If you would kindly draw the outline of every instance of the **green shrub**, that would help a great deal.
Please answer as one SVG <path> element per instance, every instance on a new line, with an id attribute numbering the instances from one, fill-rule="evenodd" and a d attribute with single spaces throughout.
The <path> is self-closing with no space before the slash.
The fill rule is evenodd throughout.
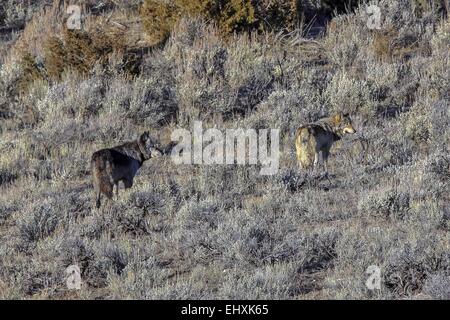
<path id="1" fill-rule="evenodd" d="M 56 80 L 60 80 L 63 72 L 67 65 L 66 56 L 66 50 L 62 41 L 57 37 L 52 35 L 47 41 L 44 45 L 44 51 L 46 59 L 46 69 L 49 77 Z"/>
<path id="2" fill-rule="evenodd" d="M 387 217 L 391 216 L 398 217 L 402 217 L 409 209 L 410 197 L 408 193 L 402 192 L 392 189 L 385 190 L 378 190 L 370 193 L 366 195 L 360 200 L 358 204 L 358 208 L 362 213 L 367 214 L 373 216 L 378 216 Z"/>
<path id="3" fill-rule="evenodd" d="M 71 71 L 81 75 L 86 75 L 93 70 L 96 65 L 106 68 L 109 64 L 112 53 L 118 53 L 121 55 L 124 72 L 136 73 L 135 66 L 140 61 L 133 61 L 136 57 L 131 53 L 131 49 L 126 47 L 125 40 L 125 34 L 119 31 L 114 32 L 106 28 L 93 28 L 92 31 L 80 30 L 64 30 L 61 37 L 50 36 L 43 45 L 45 64 L 45 68 L 49 77 L 54 80 L 60 80 L 64 72 Z"/>
<path id="4" fill-rule="evenodd" d="M 167 39 L 174 25 L 178 18 L 177 5 L 171 1 L 164 2 L 157 0 L 146 0 L 143 5 L 141 9 L 140 13 L 143 19 L 143 24 L 149 38 L 148 41 L 153 44 L 155 44 Z"/>
<path id="5" fill-rule="evenodd" d="M 21 58 L 19 62 L 20 67 L 21 71 L 21 76 L 18 81 L 17 87 L 19 91 L 22 95 L 28 91 L 30 85 L 37 81 L 45 79 L 45 74 L 43 68 L 40 68 L 39 64 L 36 61 L 34 56 L 30 52 L 25 52 Z"/>
<path id="6" fill-rule="evenodd" d="M 431 45 L 433 50 L 433 52 L 437 52 L 441 50 L 443 51 L 448 49 L 450 45 L 450 20 L 444 20 L 436 30 L 436 32 L 433 36 L 431 41 Z"/>
<path id="7" fill-rule="evenodd" d="M 370 95 L 368 84 L 365 80 L 360 80 L 350 77 L 348 73 L 340 72 L 335 74 L 333 78 L 324 93 L 326 99 L 330 106 L 331 112 L 349 112 L 362 114 L 367 117 L 373 115 L 375 111 L 373 105 Z"/>
<path id="8" fill-rule="evenodd" d="M 431 137 L 433 127 L 430 115 L 431 109 L 421 103 L 416 103 L 411 109 L 408 113 L 403 116 L 404 120 L 404 136 L 412 140 L 417 143 L 423 142 L 427 142 Z"/>
<path id="9" fill-rule="evenodd" d="M 257 30 L 293 30 L 297 24 L 300 14 L 300 1 L 292 0 L 282 0 L 278 1 L 266 0 L 261 1 L 247 0 L 181 0 L 169 1 L 145 0 L 141 9 L 144 27 L 151 43 L 158 43 L 166 39 L 174 26 L 182 17 L 191 16 L 196 16 L 215 21 L 218 25 L 221 32 L 225 35 L 235 32 Z"/>

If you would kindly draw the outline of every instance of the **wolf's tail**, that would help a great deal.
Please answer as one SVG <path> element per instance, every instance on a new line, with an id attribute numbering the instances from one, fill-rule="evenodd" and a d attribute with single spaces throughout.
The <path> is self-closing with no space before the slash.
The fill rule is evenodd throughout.
<path id="1" fill-rule="evenodd" d="M 295 142 L 297 158 L 300 166 L 303 170 L 311 166 L 313 162 L 314 155 L 311 149 L 310 145 L 311 138 L 312 133 L 310 132 L 310 128 L 306 127 L 300 127 L 296 133 L 296 137 Z"/>
<path id="2" fill-rule="evenodd" d="M 112 167 L 109 161 L 104 159 L 98 158 L 93 158 L 91 162 L 91 167 L 93 179 L 94 188 L 96 192 L 96 206 L 98 209 L 101 205 L 100 197 L 101 193 L 105 194 L 107 198 L 111 199 L 113 196 L 113 190 Z"/>

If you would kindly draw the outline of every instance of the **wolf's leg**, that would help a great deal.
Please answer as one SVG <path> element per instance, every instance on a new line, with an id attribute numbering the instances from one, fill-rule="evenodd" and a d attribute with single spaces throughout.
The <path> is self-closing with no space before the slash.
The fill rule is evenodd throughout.
<path id="1" fill-rule="evenodd" d="M 109 200 L 113 200 L 113 195 L 114 184 L 109 184 L 108 186 L 107 184 L 107 188 L 108 189 L 104 190 L 104 193 Z"/>
<path id="2" fill-rule="evenodd" d="M 121 180 L 117 181 L 115 185 L 116 191 L 116 198 L 118 201 L 119 197 L 119 187 L 120 181 Z"/>
<path id="3" fill-rule="evenodd" d="M 106 199 L 105 200 L 102 208 L 102 212 L 106 212 L 107 210 L 111 211 L 111 210 L 113 199 L 114 189 L 113 191 L 114 185 L 108 183 L 103 185 L 102 192 L 104 195 Z"/>
<path id="4" fill-rule="evenodd" d="M 112 211 L 113 202 L 113 198 L 107 198 L 107 199 L 104 206 L 104 210 L 108 212 L 109 215 L 111 215 Z"/>
<path id="5" fill-rule="evenodd" d="M 298 163 L 298 167 L 301 172 L 303 169 L 302 163 L 301 160 L 301 150 L 296 140 L 295 144 L 296 150 L 296 159 Z"/>
<path id="6" fill-rule="evenodd" d="M 125 179 L 123 180 L 125 188 L 128 189 L 132 187 L 133 185 L 133 179 L 131 178 L 127 178 L 129 179 Z"/>
<path id="7" fill-rule="evenodd" d="M 322 150 L 322 163 L 325 173 L 328 174 L 328 164 L 329 150 Z"/>
<path id="8" fill-rule="evenodd" d="M 96 191 L 96 208 L 99 209 L 101 205 L 101 201 L 100 196 L 101 198 L 101 192 L 99 188 Z"/>
<path id="9" fill-rule="evenodd" d="M 315 151 L 314 158 L 313 167 L 313 171 L 315 172 L 317 171 L 320 158 L 320 154 L 319 153 L 320 151 L 316 152 Z"/>

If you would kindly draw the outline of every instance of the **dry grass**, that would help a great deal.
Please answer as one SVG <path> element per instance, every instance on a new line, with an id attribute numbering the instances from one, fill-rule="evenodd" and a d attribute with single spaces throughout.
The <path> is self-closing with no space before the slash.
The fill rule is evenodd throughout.
<path id="1" fill-rule="evenodd" d="M 95 2 L 87 2 L 91 12 L 82 31 L 73 34 L 63 30 L 62 12 L 48 9 L 33 14 L 16 40 L 10 40 L 0 79 L 0 299 L 121 299 L 358 299 L 449 299 L 450 271 L 450 151 L 450 102 L 448 21 L 432 22 L 440 16 L 425 9 L 417 16 L 409 1 L 379 1 L 386 15 L 380 31 L 367 30 L 364 20 L 364 7 L 333 19 L 324 35 L 313 40 L 301 38 L 301 31 L 288 34 L 265 32 L 241 33 L 223 38 L 220 26 L 197 18 L 183 18 L 174 25 L 165 45 L 149 48 L 148 35 L 141 31 L 138 1 L 126 1 L 119 7 L 105 0 L 106 8 L 97 8 Z M 150 130 L 165 146 L 173 129 L 191 127 L 193 120 L 204 120 L 204 128 L 280 128 L 280 170 L 275 176 L 261 176 L 256 166 L 178 166 L 168 156 L 146 162 L 137 175 L 133 189 L 121 191 L 120 199 L 100 210 L 95 210 L 89 167 L 89 156 L 96 150 L 136 138 L 141 131 Z M 359 135 L 333 145 L 328 176 L 298 171 L 292 139 L 297 126 L 337 111 L 350 111 Z M 83 289 L 71 292 L 66 286 L 64 270 L 72 263 L 81 266 Z M 381 267 L 382 289 L 368 291 L 366 270 L 371 264 Z"/>

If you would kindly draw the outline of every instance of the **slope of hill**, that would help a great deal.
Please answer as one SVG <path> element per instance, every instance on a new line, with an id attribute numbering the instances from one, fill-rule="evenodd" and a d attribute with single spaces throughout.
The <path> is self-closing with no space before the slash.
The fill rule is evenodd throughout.
<path id="1" fill-rule="evenodd" d="M 356 299 L 417 298 L 450 299 L 450 22 L 445 16 L 446 8 L 442 1 L 370 1 L 380 9 L 380 22 L 371 28 L 366 3 L 334 17 L 315 38 L 307 37 L 308 26 L 314 25 L 314 15 L 286 16 L 279 28 L 267 29 L 258 14 L 259 7 L 246 7 L 246 13 L 257 13 L 243 19 L 236 7 L 227 7 L 227 16 L 215 16 L 209 11 L 196 11 L 189 16 L 167 14 L 167 34 L 152 34 L 152 25 L 144 22 L 150 13 L 142 9 L 148 1 L 85 1 L 81 30 L 66 30 L 67 8 L 61 1 L 31 1 L 27 11 L 12 0 L 5 2 L 0 13 L 2 35 L 0 89 L 0 298 L 203 299 Z M 147 129 L 164 145 L 169 143 L 172 130 L 191 127 L 194 120 L 202 120 L 204 128 L 280 128 L 280 169 L 274 176 L 261 176 L 257 166 L 175 165 L 168 156 L 145 162 L 130 190 L 121 190 L 120 199 L 97 211 L 88 166 L 93 151 L 135 138 Z M 296 129 L 303 124 L 339 111 L 350 112 L 358 134 L 334 145 L 329 163 L 330 176 L 300 171 L 296 162 L 293 141 Z M 66 268 L 72 265 L 80 266 L 82 283 L 81 290 L 68 290 Z M 366 286 L 368 266 L 380 267 L 381 287 L 372 291 Z M 324 1 L 321 13 L 326 21 L 329 0 Z"/>

